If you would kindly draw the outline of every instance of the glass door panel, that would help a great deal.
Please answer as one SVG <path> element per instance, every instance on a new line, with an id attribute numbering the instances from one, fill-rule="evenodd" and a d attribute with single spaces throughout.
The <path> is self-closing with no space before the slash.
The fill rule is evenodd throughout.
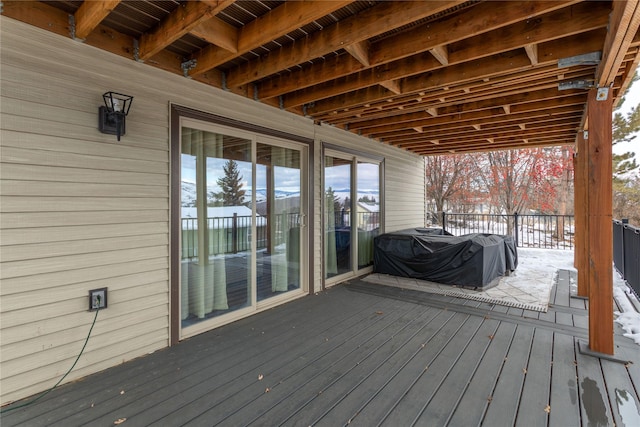
<path id="1" fill-rule="evenodd" d="M 246 194 L 247 183 L 252 183 L 252 140 L 184 127 L 181 136 L 181 282 L 180 289 L 181 311 L 181 324 L 183 328 L 252 305 L 251 279 L 250 275 L 252 243 L 251 238 L 252 218 L 251 199 Z"/>
<path id="2" fill-rule="evenodd" d="M 325 278 L 329 278 L 352 271 L 351 236 L 351 188 L 352 176 L 351 161 L 327 155 L 324 159 L 324 189 L 325 193 L 324 208 L 324 240 Z"/>
<path id="3" fill-rule="evenodd" d="M 256 224 L 257 244 L 256 258 L 257 300 L 261 301 L 290 291 L 299 290 L 301 286 L 301 229 L 304 225 L 304 212 L 301 208 L 302 169 L 301 154 L 299 150 L 258 143 L 257 147 L 256 176 Z"/>
<path id="4" fill-rule="evenodd" d="M 380 168 L 379 164 L 362 161 L 358 161 L 356 174 L 357 178 L 356 190 L 357 188 L 356 219 L 358 237 L 357 240 L 358 264 L 358 270 L 373 265 L 373 240 L 380 232 Z"/>

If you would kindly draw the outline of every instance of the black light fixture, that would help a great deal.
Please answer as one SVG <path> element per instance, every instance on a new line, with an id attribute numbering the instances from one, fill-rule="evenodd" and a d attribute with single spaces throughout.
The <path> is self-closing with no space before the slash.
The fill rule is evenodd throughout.
<path id="1" fill-rule="evenodd" d="M 134 96 L 131 96 L 111 91 L 103 94 L 105 106 L 99 106 L 99 129 L 102 133 L 109 134 L 113 134 L 117 135 L 117 140 L 120 141 L 120 136 L 125 134 L 126 130 L 126 123 L 125 119 L 128 114 Z"/>

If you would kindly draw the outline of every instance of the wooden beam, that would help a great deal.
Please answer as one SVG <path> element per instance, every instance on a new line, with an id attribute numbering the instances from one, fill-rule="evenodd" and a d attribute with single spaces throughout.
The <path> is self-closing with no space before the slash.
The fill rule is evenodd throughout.
<path id="1" fill-rule="evenodd" d="M 233 53 L 215 46 L 207 46 L 191 57 L 197 61 L 197 67 L 192 71 L 192 75 L 198 75 L 248 52 L 264 44 L 264 40 L 274 40 L 339 9 L 353 2 L 353 0 L 337 0 L 335 1 L 304 1 L 286 2 L 242 27 L 239 32 L 237 48 L 237 52 Z"/>
<path id="2" fill-rule="evenodd" d="M 521 104 L 513 104 L 512 109 L 512 115 L 508 117 L 499 114 L 494 104 L 500 105 L 499 98 L 496 103 L 486 102 L 471 103 L 467 105 L 463 105 L 459 113 L 453 108 L 441 108 L 437 119 L 425 117 L 423 113 L 410 113 L 400 116 L 395 116 L 385 121 L 374 120 L 355 123 L 350 129 L 362 130 L 364 134 L 372 134 L 402 129 L 406 126 L 431 126 L 438 128 L 453 125 L 476 124 L 480 125 L 509 120 L 520 121 L 527 119 L 530 115 L 534 118 L 540 116 L 544 116 L 578 110 L 582 110 L 587 97 L 580 94 L 558 98 L 546 99 L 544 90 L 538 99 L 531 95 L 523 98 Z"/>
<path id="3" fill-rule="evenodd" d="M 3 6 L 3 16 L 21 21 L 65 37 L 69 37 L 69 18 L 68 14 L 43 2 L 29 1 L 4 1 Z M 119 56 L 129 59 L 133 58 L 132 52 L 133 40 L 131 36 L 118 32 L 101 24 L 85 38 L 84 44 L 95 47 Z M 176 74 L 183 75 L 180 66 L 183 59 L 180 55 L 164 50 L 157 54 L 152 61 L 147 62 L 148 65 Z M 221 75 L 218 70 L 213 70 L 195 79 L 214 87 L 220 87 Z"/>
<path id="4" fill-rule="evenodd" d="M 511 51 L 490 56 L 493 52 L 487 45 L 483 45 L 479 59 L 474 59 L 478 55 L 464 56 L 459 52 L 456 61 L 450 56 L 450 66 L 444 68 L 431 56 L 426 57 L 419 55 L 379 67 L 375 67 L 349 76 L 304 90 L 297 91 L 284 96 L 285 108 L 315 102 L 314 112 L 332 110 L 329 105 L 342 101 L 336 96 L 377 84 L 380 79 L 386 80 L 404 78 L 402 86 L 404 93 L 411 93 L 433 88 L 457 84 L 507 73 L 530 70 L 531 66 L 528 56 L 522 51 Z M 540 65 L 549 65 L 557 63 L 558 58 L 589 52 L 600 47 L 604 29 L 600 29 L 544 43 L 539 45 Z M 375 101 L 372 99 L 359 102 Z"/>
<path id="5" fill-rule="evenodd" d="M 369 50 L 370 46 L 369 42 L 365 40 L 351 44 L 345 47 L 345 50 L 359 62 L 366 67 L 370 67 L 369 54 Z"/>
<path id="6" fill-rule="evenodd" d="M 585 298 L 589 296 L 589 275 L 588 252 L 588 236 L 589 234 L 587 216 L 588 201 L 587 180 L 588 156 L 587 141 L 584 136 L 585 132 L 581 131 L 577 133 L 576 144 L 577 148 L 575 156 L 574 185 L 574 193 L 575 239 L 575 266 L 577 270 L 577 295 Z"/>
<path id="7" fill-rule="evenodd" d="M 638 31 L 640 24 L 640 4 L 638 0 L 617 0 L 613 2 L 613 10 L 610 16 L 609 29 L 605 40 L 603 52 L 603 57 L 596 72 L 596 80 L 599 87 L 607 87 L 612 84 L 620 68 L 620 66 L 632 42 Z"/>
<path id="8" fill-rule="evenodd" d="M 389 80 L 387 81 L 381 81 L 379 84 L 383 87 L 387 89 L 395 94 L 400 94 L 402 93 L 399 81 Z"/>
<path id="9" fill-rule="evenodd" d="M 612 268 L 613 256 L 612 211 L 612 96 L 608 96 L 606 100 L 597 100 L 597 89 L 590 89 L 588 97 L 587 112 L 589 119 L 587 184 L 588 201 L 587 208 L 588 235 L 589 303 L 589 346 L 592 351 L 612 355 L 614 351 L 613 326 L 613 272 Z"/>
<path id="10" fill-rule="evenodd" d="M 468 38 L 470 33 L 475 35 L 486 33 L 533 16 L 565 7 L 575 2 L 575 0 L 554 2 L 489 2 L 476 5 L 471 9 L 442 20 L 422 25 L 372 44 L 369 55 L 371 66 L 378 66 L 410 57 L 437 47 Z M 273 78 L 259 84 L 259 92 L 262 99 L 277 96 L 344 76 L 347 71 L 340 68 L 339 58 L 326 58 L 320 64 Z M 541 34 L 529 34 L 530 41 L 544 34 L 546 23 L 539 23 Z M 333 74 L 313 71 L 316 67 L 337 71 Z M 511 40 L 522 46 L 521 37 L 516 37 Z M 435 69 L 441 65 L 439 61 L 433 61 Z M 482 44 L 482 49 L 486 49 L 488 44 Z M 558 28 L 556 19 L 552 24 Z"/>
<path id="11" fill-rule="evenodd" d="M 263 78 L 283 70 L 341 49 L 351 44 L 362 41 L 447 9 L 462 2 L 461 0 L 445 0 L 434 2 L 415 1 L 399 2 L 382 2 L 374 6 L 311 35 L 304 39 L 286 46 L 263 57 L 245 63 L 230 71 L 227 79 L 229 86 L 240 85 Z M 333 4 L 337 2 L 318 1 L 319 7 L 324 3 Z M 286 2 L 293 4 L 306 2 Z"/>
<path id="12" fill-rule="evenodd" d="M 532 65 L 538 65 L 539 60 L 538 59 L 538 53 L 537 44 L 529 44 L 524 46 L 524 48 L 530 60 Z"/>
<path id="13" fill-rule="evenodd" d="M 139 59 L 144 61 L 150 58 L 203 22 L 209 19 L 234 2 L 236 0 L 221 0 L 216 2 L 210 2 L 194 1 L 181 3 L 178 8 L 169 15 L 158 25 L 151 31 L 142 35 L 139 44 Z"/>
<path id="14" fill-rule="evenodd" d="M 239 29 L 216 17 L 213 17 L 208 20 L 198 25 L 191 30 L 191 34 L 217 46 L 229 52 L 234 54 L 238 52 L 238 45 Z"/>
<path id="15" fill-rule="evenodd" d="M 431 49 L 429 49 L 429 52 L 443 65 L 449 65 L 448 52 L 445 44 L 442 46 L 437 46 Z"/>
<path id="16" fill-rule="evenodd" d="M 84 1 L 76 11 L 74 14 L 75 26 L 75 37 L 78 39 L 84 40 L 102 21 L 111 11 L 117 7 L 121 0 L 106 0 L 102 1 Z"/>

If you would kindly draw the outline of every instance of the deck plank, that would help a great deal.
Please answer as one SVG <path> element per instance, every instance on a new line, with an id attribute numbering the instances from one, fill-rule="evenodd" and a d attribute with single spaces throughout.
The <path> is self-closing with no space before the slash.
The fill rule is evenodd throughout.
<path id="1" fill-rule="evenodd" d="M 501 322 L 491 341 L 490 347 L 484 355 L 478 368 L 464 393 L 451 413 L 448 424 L 454 426 L 465 426 L 478 425 L 483 418 L 490 401 L 503 364 L 515 335 L 516 325 L 505 322 Z"/>
<path id="2" fill-rule="evenodd" d="M 420 415 L 416 419 L 413 425 L 426 425 L 430 423 L 443 426 L 451 416 L 465 393 L 468 385 L 474 376 L 479 373 L 484 376 L 487 372 L 479 371 L 481 365 L 498 332 L 500 322 L 489 319 L 484 321 L 482 325 L 446 375 L 434 389 L 430 398 L 426 402 Z M 439 375 L 434 375 L 435 379 Z M 428 377 L 424 379 L 430 381 Z"/>
<path id="3" fill-rule="evenodd" d="M 537 328 L 534 333 L 533 341 L 527 365 L 523 388 L 516 420 L 516 426 L 546 426 L 548 421 L 550 382 L 552 363 L 553 332 Z"/>
<path id="4" fill-rule="evenodd" d="M 607 391 L 603 377 L 599 359 L 593 356 L 583 354 L 579 351 L 576 351 L 577 368 L 582 425 L 613 426 L 613 420 L 610 405 L 606 393 Z"/>
<path id="5" fill-rule="evenodd" d="M 424 339 L 423 334 L 429 330 L 435 331 L 445 319 L 435 320 L 438 314 L 436 310 L 427 310 L 414 318 L 410 325 L 399 333 L 390 337 L 374 352 L 364 352 L 352 365 L 343 365 L 334 367 L 338 374 L 329 381 L 325 378 L 320 378 L 318 386 L 306 386 L 305 399 L 301 399 L 297 409 L 284 412 L 278 408 L 270 408 L 266 413 L 256 416 L 255 425 L 276 425 L 279 421 L 289 425 L 312 425 L 318 422 L 330 414 L 334 425 L 346 422 L 351 414 L 347 413 L 340 415 L 334 409 L 347 396 L 352 395 L 358 401 L 366 400 L 376 387 L 371 385 L 376 381 L 375 373 L 382 369 L 383 376 L 388 376 L 388 370 L 396 370 L 406 363 L 408 355 L 421 345 Z"/>
<path id="6" fill-rule="evenodd" d="M 179 344 L 91 376 L 82 381 L 61 386 L 31 406 L 2 415 L 2 426 L 53 426 L 112 425 L 118 418 L 127 418 L 125 425 L 302 425 L 332 426 L 418 425 L 586 425 L 598 423 L 638 425 L 625 409 L 640 407 L 640 353 L 636 344 L 621 335 L 621 327 L 615 326 L 616 356 L 634 362 L 625 365 L 577 353 L 575 342 L 588 340 L 587 310 L 568 300 L 570 282 L 564 279 L 554 286 L 554 302 L 546 313 L 535 314 L 530 311 L 366 283 L 356 280 L 266 311 L 184 341 Z"/>
<path id="7" fill-rule="evenodd" d="M 392 376 L 379 391 L 350 417 L 351 425 L 360 426 L 370 426 L 377 425 L 386 415 L 394 409 L 397 404 L 403 400 L 405 394 L 424 371 L 426 366 L 433 362 L 442 351 L 445 346 L 452 341 L 455 335 L 465 330 L 464 325 L 470 317 L 456 312 L 444 325 L 433 334 L 425 338 L 424 342 L 411 355 L 407 362 L 397 372 L 392 372 Z"/>
<path id="8" fill-rule="evenodd" d="M 553 362 L 551 376 L 550 410 L 549 417 L 549 425 L 568 426 L 580 426 L 580 409 L 578 399 L 579 392 L 578 388 L 576 366 L 577 364 L 573 337 L 565 334 L 554 333 Z"/>
<path id="9" fill-rule="evenodd" d="M 315 419 L 311 420 L 318 426 L 334 426 L 343 423 L 349 423 L 358 424 L 360 420 L 359 416 L 364 408 L 386 387 L 404 368 L 408 364 L 428 345 L 435 346 L 433 340 L 437 335 L 451 320 L 455 313 L 439 311 L 437 315 L 422 328 L 418 334 L 405 344 L 402 348 L 398 347 L 397 351 L 384 365 L 377 367 L 361 386 L 344 394 L 330 411 L 325 411 Z M 292 425 L 301 418 L 297 417 L 290 420 Z"/>
<path id="10" fill-rule="evenodd" d="M 514 425 L 516 417 L 525 375 L 525 371 L 529 357 L 530 348 L 533 340 L 534 328 L 526 326 L 518 325 L 515 335 L 506 357 L 495 388 L 492 394 L 488 409 L 483 420 L 483 424 L 488 426 L 507 425 Z"/>
<path id="11" fill-rule="evenodd" d="M 384 415 L 380 421 L 379 425 L 394 426 L 403 426 L 414 425 L 429 402 L 447 376 L 454 368 L 467 347 L 472 344 L 475 335 L 484 335 L 482 342 L 488 344 L 488 335 L 492 334 L 496 327 L 493 321 L 489 323 L 477 317 L 470 317 L 452 339 L 442 349 L 432 361 L 425 361 L 424 368 L 414 371 L 415 377 L 406 387 L 401 400 L 397 402 L 391 410 Z"/>

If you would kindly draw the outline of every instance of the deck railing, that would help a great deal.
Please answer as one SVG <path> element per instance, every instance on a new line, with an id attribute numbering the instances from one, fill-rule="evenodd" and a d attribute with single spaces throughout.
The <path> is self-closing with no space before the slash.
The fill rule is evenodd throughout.
<path id="1" fill-rule="evenodd" d="M 455 235 L 478 233 L 512 235 L 518 247 L 550 248 L 555 249 L 573 249 L 575 228 L 574 217 L 570 215 L 561 215 L 517 214 L 513 215 L 499 214 L 483 214 L 449 213 L 444 212 L 439 215 L 429 215 L 433 219 L 439 219 L 438 223 L 446 230 Z"/>
<path id="2" fill-rule="evenodd" d="M 227 217 L 213 217 L 207 218 L 207 233 L 209 255 L 232 254 L 249 251 L 251 247 L 251 216 L 241 216 L 236 215 Z M 182 240 L 182 259 L 198 258 L 198 218 L 181 218 Z M 275 227 L 272 245 L 277 246 L 285 242 L 285 233 L 293 227 L 298 226 L 299 214 L 295 213 L 275 215 Z M 266 225 L 266 218 L 259 216 L 256 228 L 256 250 L 265 249 L 269 243 L 268 229 Z"/>
<path id="3" fill-rule="evenodd" d="M 640 295 L 640 228 L 632 226 L 625 221 L 613 220 L 613 256 L 615 268 L 627 282 L 634 291 L 636 295 Z"/>

